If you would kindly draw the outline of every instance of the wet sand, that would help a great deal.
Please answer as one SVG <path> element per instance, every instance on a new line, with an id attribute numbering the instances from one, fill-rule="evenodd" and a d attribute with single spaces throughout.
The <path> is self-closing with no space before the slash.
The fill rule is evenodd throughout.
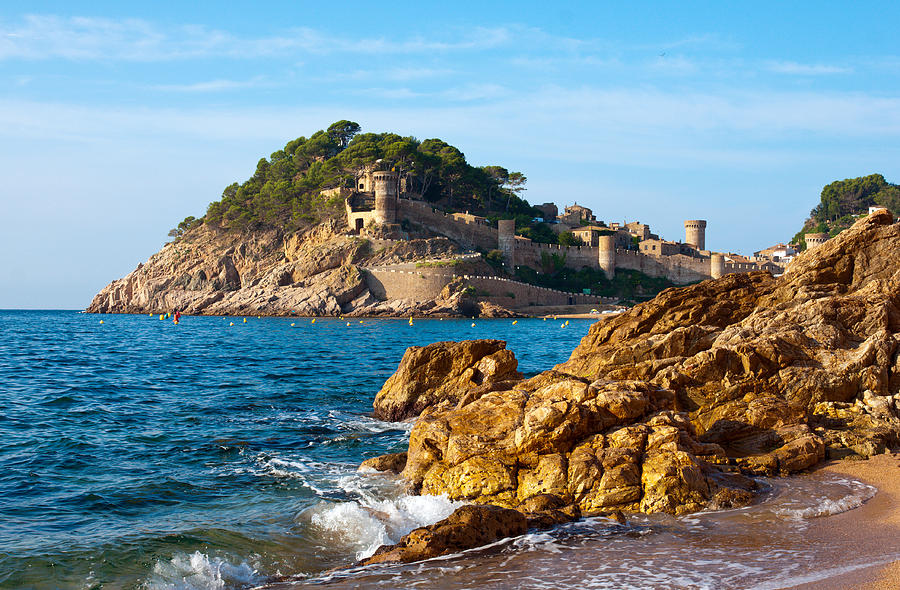
<path id="1" fill-rule="evenodd" d="M 812 521 L 806 534 L 829 545 L 834 551 L 835 570 L 833 575 L 825 579 L 785 587 L 800 590 L 876 590 L 900 588 L 900 480 L 900 454 L 884 454 L 862 461 L 840 461 L 826 464 L 822 469 L 838 474 L 849 476 L 874 486 L 878 489 L 876 495 L 862 506 L 844 513 Z M 864 560 L 875 565 L 844 572 L 840 564 L 851 561 Z"/>

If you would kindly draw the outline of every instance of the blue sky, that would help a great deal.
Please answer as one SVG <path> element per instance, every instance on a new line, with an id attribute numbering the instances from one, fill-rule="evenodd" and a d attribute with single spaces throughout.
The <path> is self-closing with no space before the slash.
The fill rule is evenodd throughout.
<path id="1" fill-rule="evenodd" d="M 165 243 L 167 231 L 187 215 L 201 215 L 227 184 L 248 178 L 258 160 L 292 140 L 345 118 L 359 122 L 365 131 L 391 131 L 424 139 L 437 136 L 459 147 L 472 165 L 498 164 L 527 174 L 529 202 L 586 203 L 604 221 L 640 220 L 668 239 L 683 239 L 683 219 L 707 218 L 707 247 L 746 254 L 793 236 L 829 181 L 877 172 L 900 183 L 900 48 L 895 44 L 900 7 L 889 2 L 701 3 L 549 3 L 505 2 L 400 3 L 306 2 L 228 3 L 14 2 L 0 3 L 0 214 L 0 308 L 83 308 L 108 281 L 125 275 Z"/>

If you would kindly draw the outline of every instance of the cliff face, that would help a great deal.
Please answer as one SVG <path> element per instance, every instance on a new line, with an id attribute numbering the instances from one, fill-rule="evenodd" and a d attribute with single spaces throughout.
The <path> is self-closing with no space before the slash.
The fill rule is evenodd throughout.
<path id="1" fill-rule="evenodd" d="M 415 491 L 520 509 L 533 498 L 550 496 L 576 513 L 599 513 L 615 510 L 679 513 L 749 502 L 755 486 L 745 475 L 784 474 L 807 469 L 827 456 L 870 455 L 900 444 L 900 265 L 900 228 L 887 213 L 875 213 L 824 245 L 799 257 L 785 275 L 776 279 L 764 273 L 735 275 L 665 292 L 617 317 L 596 323 L 565 363 L 527 380 L 505 380 L 485 388 L 471 375 L 462 395 L 432 404 L 421 413 L 412 431 L 403 474 Z M 434 362 L 427 374 L 406 373 L 407 386 L 392 377 L 391 388 L 428 397 L 434 393 L 426 382 L 442 382 L 436 372 L 451 365 Z M 418 350 L 409 352 L 401 367 L 429 364 Z M 470 373 L 455 371 L 457 382 Z"/>
<path id="2" fill-rule="evenodd" d="M 143 313 L 177 310 L 189 314 L 336 315 L 400 315 L 410 313 L 421 315 L 472 315 L 479 312 L 476 302 L 467 301 L 462 292 L 450 290 L 437 300 L 423 304 L 378 301 L 368 290 L 361 265 L 393 263 L 455 254 L 458 249 L 446 239 L 439 238 L 392 243 L 373 253 L 369 241 L 343 234 L 336 222 L 328 222 L 299 233 L 285 234 L 275 231 L 249 233 L 223 232 L 203 226 L 168 244 L 124 278 L 112 282 L 94 297 L 86 311 L 100 313 Z"/>

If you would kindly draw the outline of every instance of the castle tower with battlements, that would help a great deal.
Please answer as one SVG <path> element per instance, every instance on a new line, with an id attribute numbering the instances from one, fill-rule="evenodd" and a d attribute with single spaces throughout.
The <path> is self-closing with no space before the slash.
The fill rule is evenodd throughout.
<path id="1" fill-rule="evenodd" d="M 705 250 L 705 230 L 708 223 L 704 220 L 687 220 L 684 222 L 685 230 L 685 243 L 693 246 L 698 250 Z"/>
<path id="2" fill-rule="evenodd" d="M 616 255 L 616 234 L 604 235 L 599 236 L 598 251 L 598 262 L 600 267 L 604 272 L 610 281 L 615 277 Z"/>
<path id="3" fill-rule="evenodd" d="M 397 214 L 399 205 L 398 198 L 398 176 L 396 172 L 390 171 L 379 171 L 372 173 L 375 197 L 375 203 L 374 208 L 375 214 L 374 219 L 377 224 L 393 224 L 397 222 Z"/>
<path id="4" fill-rule="evenodd" d="M 516 262 L 515 255 L 515 220 L 504 220 L 502 219 L 498 221 L 498 249 L 502 252 L 504 261 L 507 267 L 507 271 L 511 273 L 515 273 L 515 266 Z"/>
<path id="5" fill-rule="evenodd" d="M 806 244 L 807 250 L 810 250 L 820 245 L 825 243 L 829 237 L 827 233 L 808 233 L 804 235 L 804 239 Z"/>

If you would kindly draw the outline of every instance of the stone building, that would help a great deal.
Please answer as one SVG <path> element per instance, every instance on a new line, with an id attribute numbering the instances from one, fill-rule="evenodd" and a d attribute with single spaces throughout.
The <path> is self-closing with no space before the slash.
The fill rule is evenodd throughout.
<path id="1" fill-rule="evenodd" d="M 564 214 L 558 217 L 559 222 L 572 228 L 596 222 L 597 220 L 591 209 L 579 205 L 576 203 L 570 206 L 566 206 L 564 210 Z"/>
<path id="2" fill-rule="evenodd" d="M 599 242 L 599 237 L 602 235 L 612 233 L 608 228 L 593 225 L 589 225 L 572 229 L 571 232 L 576 238 L 580 239 L 583 245 L 592 246 L 597 246 Z"/>
<path id="3" fill-rule="evenodd" d="M 357 182 L 357 186 L 371 186 L 371 191 L 356 190 L 346 198 L 345 205 L 347 212 L 348 224 L 351 230 L 358 233 L 369 227 L 378 226 L 392 226 L 398 223 L 399 195 L 398 173 L 391 171 L 373 171 L 366 174 L 365 182 Z"/>
<path id="4" fill-rule="evenodd" d="M 789 262 L 798 253 L 796 249 L 789 245 L 780 243 L 770 247 L 753 253 L 752 260 L 759 262 L 771 261 L 776 262 Z"/>
<path id="5" fill-rule="evenodd" d="M 479 216 L 471 214 L 467 211 L 464 213 L 453 213 L 452 217 L 458 221 L 468 224 L 484 225 L 488 225 L 488 221 L 486 217 Z"/>
<path id="6" fill-rule="evenodd" d="M 542 217 L 545 222 L 552 222 L 557 220 L 558 212 L 557 206 L 553 203 L 548 203 L 550 202 L 535 206 L 534 208 L 540 210 L 542 214 Z"/>

